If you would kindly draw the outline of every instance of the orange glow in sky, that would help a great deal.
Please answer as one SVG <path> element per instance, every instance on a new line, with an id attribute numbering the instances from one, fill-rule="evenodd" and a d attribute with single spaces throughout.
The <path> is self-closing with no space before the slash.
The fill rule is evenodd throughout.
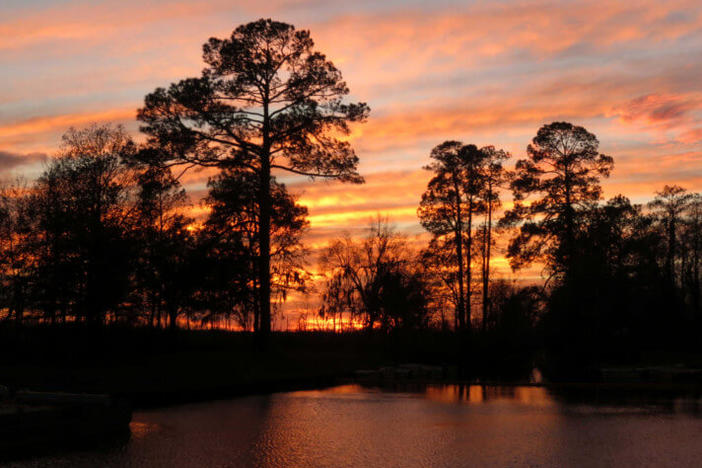
<path id="1" fill-rule="evenodd" d="M 224 37 L 240 24 L 266 16 L 310 30 L 318 48 L 339 66 L 355 100 L 368 102 L 372 112 L 368 122 L 353 129 L 350 139 L 361 161 L 359 169 L 367 182 L 362 186 L 284 178 L 289 187 L 309 209 L 310 228 L 306 239 L 314 252 L 344 231 L 357 235 L 376 213 L 388 214 L 399 230 L 423 240 L 415 211 L 430 174 L 423 170 L 432 147 L 448 139 L 503 148 L 519 159 L 540 125 L 563 119 L 583 126 L 598 136 L 603 152 L 614 157 L 616 169 L 604 185 L 606 198 L 622 192 L 636 202 L 645 202 L 666 183 L 676 183 L 692 191 L 702 191 L 702 30 L 702 3 L 697 0 L 614 2 L 604 0 L 551 2 L 546 0 L 468 1 L 320 1 L 312 0 L 253 2 L 233 0 L 190 1 L 178 0 L 85 2 L 77 0 L 3 0 L 0 5 L 0 168 L 6 179 L 21 174 L 31 179 L 41 171 L 44 158 L 57 150 L 61 134 L 70 126 L 84 126 L 91 122 L 118 122 L 138 136 L 135 114 L 147 92 L 201 72 L 201 45 L 211 36 Z M 184 177 L 198 214 L 204 211 L 198 204 L 210 172 L 200 170 Z M 497 269 L 506 277 L 512 276 L 503 257 L 497 259 Z M 291 310 L 301 305 L 292 300 Z"/>

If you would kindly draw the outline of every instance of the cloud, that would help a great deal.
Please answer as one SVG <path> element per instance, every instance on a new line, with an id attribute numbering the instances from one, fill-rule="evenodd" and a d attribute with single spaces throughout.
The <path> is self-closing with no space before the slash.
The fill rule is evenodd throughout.
<path id="1" fill-rule="evenodd" d="M 127 124 L 128 130 L 133 130 L 137 127 L 135 119 L 136 111 L 130 108 L 116 108 L 67 114 L 49 115 L 40 116 L 4 123 L 0 122 L 0 141 L 4 147 L 16 152 L 44 152 L 51 153 L 59 146 L 62 136 L 69 127 L 84 127 L 94 123 L 120 123 Z"/>
<path id="2" fill-rule="evenodd" d="M 89 112 L 48 116 L 40 116 L 4 125 L 0 125 L 0 138 L 5 138 L 20 135 L 54 131 L 58 129 L 66 129 L 72 126 L 80 126 L 95 122 L 104 122 L 124 120 L 134 120 L 136 115 L 136 109 L 125 108 L 127 109 L 108 109 L 95 112 Z"/>
<path id="3" fill-rule="evenodd" d="M 613 109 L 613 113 L 618 116 L 623 122 L 628 123 L 640 121 L 648 124 L 665 128 L 671 128 L 686 124 L 694 119 L 692 112 L 702 108 L 702 99 L 696 95 L 647 94 L 631 100 Z"/>
<path id="4" fill-rule="evenodd" d="M 702 143 L 702 127 L 690 129 L 685 131 L 680 135 L 679 140 L 684 143 L 691 144 L 698 144 Z"/>
<path id="5" fill-rule="evenodd" d="M 13 169 L 19 166 L 24 166 L 33 164 L 43 162 L 49 157 L 44 153 L 33 153 L 23 154 L 0 150 L 0 170 L 8 170 Z"/>

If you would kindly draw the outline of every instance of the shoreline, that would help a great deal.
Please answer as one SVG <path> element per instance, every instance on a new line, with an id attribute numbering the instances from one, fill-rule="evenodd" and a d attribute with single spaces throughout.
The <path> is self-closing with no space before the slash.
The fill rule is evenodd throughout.
<path id="1" fill-rule="evenodd" d="M 302 391 L 323 390 L 346 385 L 358 385 L 362 387 L 396 391 L 403 388 L 454 386 L 479 387 L 494 387 L 513 388 L 526 387 L 559 390 L 573 390 L 615 392 L 619 391 L 642 392 L 699 392 L 702 396 L 702 382 L 606 382 L 588 381 L 546 382 L 510 381 L 488 380 L 484 381 L 468 380 L 407 380 L 385 381 L 366 381 L 353 378 L 336 377 L 326 378 L 321 379 L 286 381 L 249 385 L 233 390 L 229 388 L 207 389 L 195 391 L 177 391 L 170 393 L 159 393 L 140 394 L 132 398 L 128 395 L 117 395 L 115 396 L 131 398 L 133 411 L 160 409 L 176 406 L 275 394 Z"/>
<path id="2" fill-rule="evenodd" d="M 64 329 L 48 327 L 22 328 L 0 327 L 0 351 L 0 384 L 15 390 L 26 389 L 35 391 L 104 394 L 129 398 L 136 409 L 147 409 L 190 403 L 290 391 L 319 389 L 347 383 L 396 384 L 403 381 L 413 384 L 565 387 L 693 390 L 702 386 L 702 353 L 680 351 L 644 350 L 627 362 L 594 365 L 564 378 L 541 381 L 533 372 L 538 350 L 527 347 L 498 348 L 482 347 L 477 343 L 461 357 L 460 341 L 453 333 L 431 332 L 384 335 L 378 334 L 274 333 L 267 351 L 256 351 L 252 335 L 238 332 L 134 329 L 111 327 L 95 330 L 78 327 Z M 464 363 L 463 372 L 459 371 L 459 363 Z"/>

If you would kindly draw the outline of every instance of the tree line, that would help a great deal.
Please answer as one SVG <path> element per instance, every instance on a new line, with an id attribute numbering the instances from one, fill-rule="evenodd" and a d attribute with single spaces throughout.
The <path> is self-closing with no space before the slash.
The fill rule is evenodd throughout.
<path id="1" fill-rule="evenodd" d="M 29 310 L 49 321 L 79 321 L 97 325 L 112 321 L 165 323 L 174 328 L 182 314 L 192 315 L 202 323 L 210 323 L 221 316 L 234 317 L 241 326 L 255 330 L 264 342 L 271 329 L 271 299 L 284 298 L 289 290 L 304 287 L 305 272 L 300 267 L 303 250 L 299 239 L 306 226 L 305 211 L 272 173 L 288 172 L 313 178 L 331 178 L 354 183 L 363 182 L 356 170 L 358 159 L 345 137 L 350 123 L 364 121 L 370 109 L 363 103 L 351 103 L 344 99 L 349 91 L 336 66 L 315 48 L 308 32 L 287 24 L 263 19 L 237 27 L 228 39 L 211 38 L 203 47 L 204 68 L 200 77 L 185 79 L 147 95 L 138 116 L 147 144 L 137 146 L 121 128 L 97 127 L 67 132 L 61 151 L 34 185 L 7 187 L 4 198 L 4 275 L 7 316 L 21 322 Z M 185 198 L 178 179 L 192 167 L 216 167 L 217 175 L 210 179 L 207 201 L 211 213 L 197 231 L 182 209 Z"/>
<path id="2" fill-rule="evenodd" d="M 239 25 L 227 39 L 211 38 L 203 47 L 204 69 L 199 77 L 185 79 L 149 93 L 137 114 L 146 141 L 138 145 L 123 128 L 108 125 L 68 130 L 59 151 L 36 181 L 6 184 L 0 195 L 0 299 L 5 320 L 57 323 L 77 322 L 100 326 L 110 322 L 159 327 L 231 325 L 255 332 L 263 343 L 271 330 L 271 310 L 293 291 L 305 292 L 310 287 L 309 254 L 301 241 L 308 226 L 307 211 L 276 177 L 279 173 L 362 184 L 357 156 L 346 137 L 352 124 L 366 121 L 369 111 L 367 104 L 347 102 L 349 90 L 336 66 L 315 48 L 309 32 L 270 19 Z M 380 216 L 363 239 L 344 237 L 332 240 L 318 261 L 324 275 L 318 313 L 324 319 L 372 330 L 442 328 L 473 334 L 507 329 L 519 334 L 539 331 L 554 350 L 581 349 L 584 355 L 607 353 L 625 343 L 635 346 L 700 331 L 702 312 L 700 267 L 702 196 L 666 185 L 647 206 L 636 205 L 620 194 L 603 203 L 600 180 L 610 176 L 614 159 L 601 153 L 596 135 L 566 121 L 541 126 L 522 159 L 507 167 L 512 155 L 499 148 L 447 141 L 433 148 L 426 170 L 432 175 L 416 210 L 420 223 L 432 237 L 424 248 L 416 250 Z M 515 272 L 533 264 L 544 266 L 545 282 L 525 285 L 494 277 L 493 259 L 500 238 L 508 241 L 504 252 Z M 181 179 L 188 170 L 211 167 L 203 218 L 193 219 Z"/>
<path id="3" fill-rule="evenodd" d="M 432 235 L 428 245 L 416 252 L 401 235 L 392 232 L 380 219 L 372 224 L 365 239 L 344 238 L 332 242 L 323 255 L 322 265 L 327 277 L 320 314 L 343 323 L 342 314 L 358 318 L 365 328 L 432 327 L 514 341 L 535 334 L 557 360 L 562 359 L 571 368 L 602 360 L 623 360 L 652 348 L 697 349 L 697 336 L 702 328 L 700 257 L 702 197 L 676 185 L 666 185 L 645 205 L 634 204 L 622 194 L 602 201 L 601 179 L 610 176 L 614 165 L 613 158 L 599 152 L 599 140 L 584 128 L 564 121 L 543 125 L 527 147 L 526 156 L 507 168 L 511 155 L 492 146 L 481 147 L 450 140 L 436 146 L 430 153 L 431 163 L 425 167 L 432 175 L 416 211 L 421 225 Z M 497 238 L 503 240 L 502 250 L 515 273 L 530 266 L 541 268 L 540 279 L 516 282 L 494 277 L 491 266 Z"/>

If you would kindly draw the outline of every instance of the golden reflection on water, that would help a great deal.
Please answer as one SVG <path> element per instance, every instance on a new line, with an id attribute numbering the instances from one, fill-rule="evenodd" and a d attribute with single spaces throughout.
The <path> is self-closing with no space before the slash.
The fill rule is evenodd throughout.
<path id="1" fill-rule="evenodd" d="M 146 437 L 160 428 L 158 424 L 136 421 L 131 421 L 129 426 L 131 433 L 131 437 L 137 439 L 142 439 Z"/>
<path id="2" fill-rule="evenodd" d="M 538 406 L 550 406 L 555 402 L 544 387 L 528 386 L 502 386 L 480 385 L 455 385 L 435 385 L 427 387 L 425 393 L 426 398 L 430 400 L 448 403 L 457 403 L 464 402 L 469 403 L 508 402 Z"/>
<path id="3" fill-rule="evenodd" d="M 554 401 L 544 388 L 508 386 L 393 384 L 386 387 L 368 387 L 357 385 L 346 385 L 315 391 L 301 391 L 271 396 L 265 419 L 251 444 L 252 466 L 274 468 L 291 466 L 482 466 L 486 460 L 494 460 L 498 466 L 505 466 L 505 461 L 538 459 L 538 457 L 521 458 L 521 450 L 531 453 L 557 453 L 559 438 L 524 437 L 521 431 L 527 426 L 537 427 L 539 432 L 558 433 L 563 417 Z"/>
<path id="4" fill-rule="evenodd" d="M 306 390 L 293 392 L 290 394 L 294 396 L 307 397 L 321 397 L 326 395 L 345 394 L 356 394 L 360 393 L 367 392 L 362 386 L 355 384 L 349 384 L 318 390 Z"/>
<path id="5" fill-rule="evenodd" d="M 172 468 L 199 466 L 234 466 L 266 468 L 307 467 L 327 467 L 526 466 L 699 466 L 702 453 L 699 437 L 702 432 L 698 393 L 689 398 L 676 393 L 636 399 L 632 389 L 619 389 L 612 399 L 606 398 L 602 389 L 523 386 L 393 384 L 385 388 L 347 385 L 322 390 L 281 393 L 186 405 L 135 413 L 131 426 L 132 436 L 123 447 L 51 457 L 26 466 L 167 466 Z"/>
<path id="6" fill-rule="evenodd" d="M 290 394 L 297 397 L 314 398 L 332 397 L 336 395 L 366 395 L 375 391 L 382 392 L 420 394 L 428 400 L 446 403 L 469 403 L 474 404 L 502 402 L 533 406 L 553 406 L 555 401 L 546 388 L 538 386 L 510 386 L 454 384 L 440 385 L 423 385 L 411 384 L 395 386 L 387 388 L 369 388 L 356 384 L 349 384 L 330 388 L 318 390 L 297 391 Z"/>

